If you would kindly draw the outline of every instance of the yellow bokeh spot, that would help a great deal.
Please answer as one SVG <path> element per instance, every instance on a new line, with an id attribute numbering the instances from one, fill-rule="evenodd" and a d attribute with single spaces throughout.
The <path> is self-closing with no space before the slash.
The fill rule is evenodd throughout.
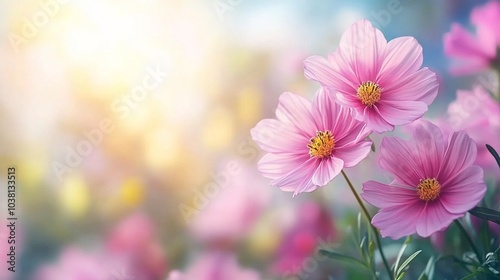
<path id="1" fill-rule="evenodd" d="M 90 201 L 88 188 L 85 181 L 80 175 L 69 174 L 64 181 L 59 193 L 59 197 L 60 205 L 64 213 L 71 217 L 76 218 L 83 216 L 88 210 Z"/>
<path id="2" fill-rule="evenodd" d="M 272 214 L 268 214 L 265 218 L 260 220 L 253 229 L 250 233 L 247 245 L 252 254 L 257 255 L 269 255 L 273 253 L 276 249 L 279 244 L 280 240 L 280 235 L 276 232 L 279 232 L 275 226 L 275 219 L 276 217 Z"/>
<path id="3" fill-rule="evenodd" d="M 28 159 L 30 160 L 22 161 L 19 165 L 15 165 L 17 173 L 21 175 L 18 175 L 19 185 L 22 185 L 25 191 L 33 191 L 40 186 L 43 179 L 46 175 L 47 169 L 46 160 L 44 156 L 40 155 L 40 156 Z"/>
<path id="4" fill-rule="evenodd" d="M 226 108 L 220 107 L 215 109 L 210 113 L 206 122 L 203 128 L 202 140 L 205 147 L 209 149 L 217 151 L 228 147 L 232 140 L 234 136 L 234 117 Z"/>
<path id="5" fill-rule="evenodd" d="M 258 90 L 249 88 L 243 90 L 238 97 L 236 106 L 239 120 L 244 124 L 253 124 L 257 121 L 260 116 L 261 112 L 262 96 Z"/>
<path id="6" fill-rule="evenodd" d="M 143 187 L 141 183 L 138 179 L 126 179 L 121 189 L 120 195 L 120 199 L 123 204 L 127 207 L 129 207 L 133 208 L 142 203 L 144 196 Z"/>

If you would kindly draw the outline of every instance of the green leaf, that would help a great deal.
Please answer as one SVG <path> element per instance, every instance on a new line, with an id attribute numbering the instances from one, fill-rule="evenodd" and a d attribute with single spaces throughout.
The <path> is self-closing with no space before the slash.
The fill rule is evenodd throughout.
<path id="1" fill-rule="evenodd" d="M 333 251 L 322 249 L 319 250 L 320 254 L 321 254 L 330 258 L 342 261 L 349 263 L 358 265 L 367 269 L 368 269 L 367 265 L 363 262 L 353 257 L 349 256 Z"/>
<path id="2" fill-rule="evenodd" d="M 427 274 L 422 273 L 419 277 L 418 280 L 428 280 L 429 278 L 425 275 Z"/>
<path id="3" fill-rule="evenodd" d="M 425 278 L 422 279 L 432 279 L 434 274 L 435 264 L 434 260 L 434 256 L 432 256 L 428 261 L 423 273 Z"/>
<path id="4" fill-rule="evenodd" d="M 487 144 L 486 143 L 486 147 L 491 154 L 492 154 L 496 161 L 500 168 L 500 157 L 498 153 L 497 153 L 493 147 Z"/>
<path id="5" fill-rule="evenodd" d="M 405 272 L 402 272 L 398 277 L 396 280 L 400 280 L 403 279 L 403 278 L 405 274 Z"/>
<path id="6" fill-rule="evenodd" d="M 489 222 L 486 220 L 482 220 L 480 221 L 479 234 L 479 240 L 481 241 L 483 252 L 488 252 L 490 249 L 490 243 L 491 239 L 489 226 Z"/>
<path id="7" fill-rule="evenodd" d="M 371 240 L 368 247 L 369 249 L 369 254 L 370 258 L 373 258 L 375 249 L 375 243 L 372 241 Z"/>
<path id="8" fill-rule="evenodd" d="M 434 262 L 435 257 L 433 256 L 431 256 L 428 261 L 425 268 L 417 279 L 420 280 L 425 280 L 432 279 L 434 274 L 435 262 L 436 262 L 440 259 L 439 258 L 435 261 Z"/>
<path id="9" fill-rule="evenodd" d="M 398 268 L 397 275 L 399 276 L 403 271 L 409 264 L 418 254 L 422 252 L 422 250 L 418 250 L 405 260 L 399 269 Z"/>
<path id="10" fill-rule="evenodd" d="M 397 278 L 397 276 L 396 272 L 398 269 L 399 264 L 401 260 L 401 258 L 404 252 L 408 245 L 411 241 L 411 236 L 412 235 L 408 236 L 403 244 L 400 249 L 397 257 L 396 260 L 394 268 L 394 277 Z"/>
<path id="11" fill-rule="evenodd" d="M 469 213 L 479 218 L 488 220 L 496 223 L 500 225 L 500 212 L 488 208 L 482 207 L 476 207 L 470 210 L 469 209 Z"/>
<path id="12" fill-rule="evenodd" d="M 361 214 L 362 213 L 358 212 L 357 219 L 357 239 L 360 244 L 361 242 Z"/>

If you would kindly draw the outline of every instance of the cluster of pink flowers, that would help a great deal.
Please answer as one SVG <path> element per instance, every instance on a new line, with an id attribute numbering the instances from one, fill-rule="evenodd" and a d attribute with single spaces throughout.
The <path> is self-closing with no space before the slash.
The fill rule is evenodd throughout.
<path id="1" fill-rule="evenodd" d="M 462 216 L 481 201 L 486 191 L 482 168 L 475 165 L 477 150 L 475 142 L 464 130 L 450 132 L 422 119 L 438 93 L 439 84 L 435 73 L 423 66 L 422 46 L 412 37 L 401 37 L 387 41 L 383 34 L 367 20 L 356 21 L 342 36 L 338 48 L 326 58 L 313 56 L 305 60 L 305 76 L 321 85 L 312 102 L 305 98 L 291 93 L 283 93 L 280 97 L 275 119 L 263 119 L 250 131 L 254 140 L 266 153 L 259 163 L 258 168 L 265 177 L 272 179 L 271 184 L 296 195 L 303 192 L 309 192 L 326 185 L 345 168 L 354 167 L 370 153 L 372 142 L 368 137 L 372 132 L 381 133 L 394 130 L 395 126 L 412 124 L 413 136 L 409 142 L 395 137 L 385 137 L 380 148 L 380 168 L 394 175 L 394 180 L 389 184 L 370 181 L 364 183 L 362 197 L 368 202 L 382 210 L 372 219 L 372 224 L 380 229 L 381 234 L 395 239 L 416 233 L 421 236 L 426 237 L 445 228 L 454 220 Z M 477 24 L 483 26 L 479 15 L 475 15 Z M 445 39 L 457 43 L 459 38 Z M 495 55 L 488 53 L 490 60 Z"/>
<path id="2" fill-rule="evenodd" d="M 476 27 L 476 37 L 459 24 L 453 24 L 449 33 L 445 34 L 444 39 L 444 45 L 445 53 L 449 56 L 457 59 L 457 63 L 453 65 L 452 72 L 459 75 L 468 74 L 485 70 L 496 64 L 500 64 L 497 52 L 500 47 L 500 30 L 498 27 L 500 24 L 500 2 L 492 1 L 484 5 L 476 8 L 472 11 L 470 19 L 471 23 Z"/>

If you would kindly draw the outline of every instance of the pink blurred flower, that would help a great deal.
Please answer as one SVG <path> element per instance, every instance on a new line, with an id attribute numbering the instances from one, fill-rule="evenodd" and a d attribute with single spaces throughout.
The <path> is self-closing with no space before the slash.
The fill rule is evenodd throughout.
<path id="1" fill-rule="evenodd" d="M 336 238 L 336 230 L 332 218 L 326 209 L 316 203 L 306 202 L 297 209 L 296 220 L 292 226 L 285 234 L 277 251 L 276 260 L 272 268 L 280 274 L 294 272 L 301 269 L 305 266 L 304 262 L 308 257 L 313 256 L 320 246 L 329 243 Z"/>
<path id="2" fill-rule="evenodd" d="M 371 204 L 382 209 L 372 220 L 372 224 L 380 229 L 383 237 L 387 236 L 397 239 L 415 233 L 423 237 L 427 237 L 434 233 L 447 227 L 453 220 L 461 217 L 469 210 L 477 205 L 483 197 L 486 191 L 486 186 L 483 179 L 483 171 L 480 167 L 473 164 L 476 159 L 477 149 L 472 139 L 463 131 L 453 133 L 446 140 L 438 127 L 427 121 L 421 121 L 415 128 L 411 141 L 406 141 L 393 137 L 386 137 L 382 142 L 380 151 L 381 155 L 380 164 L 383 169 L 392 173 L 395 177 L 394 181 L 389 185 L 373 181 L 364 182 L 362 197 Z"/>
<path id="3" fill-rule="evenodd" d="M 245 269 L 240 267 L 235 256 L 225 252 L 209 252 L 202 255 L 190 267 L 185 273 L 175 270 L 170 273 L 167 280 L 234 280 L 236 279 L 241 280 L 259 280 L 260 278 L 259 274 L 255 271 L 250 269 Z"/>
<path id="4" fill-rule="evenodd" d="M 34 279 L 39 280 L 106 280 L 111 279 L 114 275 L 130 275 L 122 269 L 125 267 L 118 261 L 113 259 L 108 255 L 98 252 L 84 252 L 79 249 L 70 247 L 65 249 L 61 254 L 57 263 L 42 266 L 37 272 Z"/>
<path id="5" fill-rule="evenodd" d="M 297 95 L 290 93 L 283 93 L 280 97 L 276 115 L 277 119 L 265 119 L 261 121 L 251 130 L 252 138 L 262 149 L 268 152 L 259 162 L 258 167 L 265 177 L 272 178 L 271 185 L 280 187 L 283 191 L 294 191 L 294 195 L 303 192 L 310 192 L 328 183 L 345 167 L 350 167 L 354 166 L 367 156 L 370 151 L 371 142 L 364 139 L 371 133 L 362 122 L 357 121 L 351 116 L 352 112 L 349 108 L 343 107 L 337 104 L 332 100 L 331 96 L 321 89 L 317 92 L 313 103 Z"/>
<path id="6" fill-rule="evenodd" d="M 472 11 L 470 20 L 476 27 L 476 36 L 469 32 L 459 24 L 453 24 L 450 31 L 444 35 L 444 46 L 445 54 L 451 57 L 460 59 L 460 63 L 451 68 L 453 74 L 467 74 L 480 71 L 486 69 L 491 65 L 498 62 L 497 58 L 497 50 L 500 46 L 500 31 L 498 27 L 500 24 L 500 2 L 492 1 L 482 6 L 476 8 Z"/>
<path id="7" fill-rule="evenodd" d="M 450 103 L 447 112 L 447 121 L 452 130 L 465 130 L 475 142 L 477 144 L 478 152 L 476 163 L 487 171 L 491 171 L 491 174 L 498 176 L 500 170 L 494 158 L 484 144 L 489 144 L 500 152 L 500 104 L 493 99 L 481 86 L 475 86 L 472 91 L 458 90 L 456 100 Z"/>
<path id="8" fill-rule="evenodd" d="M 446 229 L 442 229 L 444 230 L 437 231 L 431 234 L 430 237 L 430 241 L 436 251 L 440 252 L 444 252 L 446 243 Z"/>
<path id="9" fill-rule="evenodd" d="M 165 273 L 167 269 L 167 264 L 165 255 L 161 245 L 155 238 L 154 233 L 154 226 L 148 217 L 142 214 L 137 213 L 128 217 L 118 224 L 116 228 L 112 231 L 107 240 L 107 249 L 110 254 L 116 255 L 126 259 L 131 269 L 139 279 L 157 279 Z"/>
<path id="10" fill-rule="evenodd" d="M 354 23 L 341 37 L 338 49 L 326 58 L 315 56 L 309 57 L 305 62 L 305 76 L 309 79 L 317 81 L 335 95 L 338 103 L 355 109 L 355 118 L 366 122 L 370 129 L 377 132 L 393 131 L 395 125 L 401 125 L 411 123 L 423 115 L 437 95 L 439 86 L 436 75 L 426 67 L 420 68 L 423 61 L 422 48 L 414 37 L 400 37 L 387 42 L 383 34 L 367 20 L 361 20 Z"/>
<path id="11" fill-rule="evenodd" d="M 78 248 L 68 247 L 61 253 L 57 262 L 53 264 L 49 264 L 41 267 L 36 274 L 37 280 L 97 280 L 120 279 L 138 279 L 145 280 L 160 279 L 165 273 L 167 269 L 165 256 L 160 244 L 154 238 L 154 227 L 150 220 L 145 216 L 141 214 L 133 214 L 120 223 L 114 229 L 109 236 L 105 247 L 103 251 L 84 251 Z"/>
<path id="12" fill-rule="evenodd" d="M 246 236 L 262 213 L 268 202 L 270 197 L 270 193 L 263 179 L 259 181 L 255 169 L 250 169 L 248 165 L 235 161 L 239 167 L 239 174 L 228 177 L 219 194 L 211 198 L 207 207 L 198 213 L 189 224 L 189 230 L 197 239 L 209 244 L 220 246 L 232 245 Z"/>

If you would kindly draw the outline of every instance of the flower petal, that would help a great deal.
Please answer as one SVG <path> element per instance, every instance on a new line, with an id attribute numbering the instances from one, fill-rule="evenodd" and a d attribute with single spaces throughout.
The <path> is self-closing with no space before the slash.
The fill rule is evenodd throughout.
<path id="1" fill-rule="evenodd" d="M 286 92 L 280 95 L 278 107 L 276 111 L 276 117 L 282 122 L 286 123 L 290 123 L 294 125 L 298 131 L 306 137 L 310 137 L 315 135 L 317 128 L 312 112 L 312 103 L 308 100 L 296 94 Z"/>
<path id="2" fill-rule="evenodd" d="M 293 126 L 274 119 L 263 119 L 251 130 L 252 139 L 259 145 L 259 147 L 268 152 L 288 152 L 298 154 L 308 153 L 307 144 L 310 138 L 306 137 L 303 133 L 301 133 Z"/>
<path id="3" fill-rule="evenodd" d="M 311 191 L 316 188 L 312 182 L 312 178 L 321 160 L 313 157 L 308 159 L 308 160 L 297 166 L 292 170 L 281 177 L 272 181 L 271 180 L 271 185 L 281 187 L 288 190 L 293 189 L 295 190 L 294 195 L 309 189 Z"/>
<path id="4" fill-rule="evenodd" d="M 333 155 L 337 158 L 342 159 L 345 167 L 352 167 L 356 165 L 370 154 L 372 142 L 370 141 L 364 141 L 360 143 L 356 143 L 352 145 L 342 147 L 335 150 Z"/>
<path id="5" fill-rule="evenodd" d="M 473 165 L 468 167 L 446 183 L 446 185 L 442 185 L 442 190 L 439 198 L 444 207 L 451 213 L 465 213 L 477 205 L 482 199 L 487 189 L 483 177 L 483 170 L 478 166 Z"/>
<path id="6" fill-rule="evenodd" d="M 441 129 L 429 121 L 420 120 L 416 124 L 414 128 L 411 142 L 412 146 L 413 158 L 419 159 L 419 168 L 425 177 L 421 177 L 421 179 L 433 178 L 437 176 L 443 157 L 446 144 Z"/>
<path id="7" fill-rule="evenodd" d="M 335 146 L 338 148 L 356 143 L 365 139 L 372 131 L 362 122 L 354 118 L 355 111 L 348 107 L 336 104 L 336 115 L 332 116 L 335 120 L 333 126 L 330 128 L 335 138 Z"/>
<path id="8" fill-rule="evenodd" d="M 417 202 L 411 203 L 401 206 L 388 207 L 383 209 L 373 217 L 372 224 L 380 230 L 382 237 L 391 237 L 392 239 L 396 239 L 413 234 L 416 230 L 416 224 L 420 215 L 420 213 L 423 209 L 423 204 L 418 201 Z"/>
<path id="9" fill-rule="evenodd" d="M 477 148 L 474 142 L 463 130 L 459 132 L 454 132 L 450 137 L 449 144 L 444 156 L 443 161 L 438 177 L 438 181 L 444 186 L 448 181 L 456 176 L 464 169 L 472 165 L 476 159 L 477 155 Z"/>
<path id="10" fill-rule="evenodd" d="M 366 181 L 363 185 L 361 196 L 369 203 L 374 206 L 380 208 L 385 208 L 389 207 L 406 205 L 414 202 L 419 200 L 416 191 L 400 187 L 385 184 L 374 181 Z"/>
<path id="11" fill-rule="evenodd" d="M 426 104 L 422 102 L 416 101 L 393 101 L 385 100 L 380 102 L 376 105 L 379 110 L 382 117 L 389 123 L 393 125 L 401 125 L 410 123 L 422 117 L 428 108 Z"/>
<path id="12" fill-rule="evenodd" d="M 377 79 L 378 81 L 383 80 L 388 81 L 388 83 L 392 83 L 404 77 L 417 71 L 421 66 L 423 61 L 422 48 L 415 38 L 411 37 L 398 37 L 388 42 L 386 50 L 385 57 L 380 70 L 380 74 Z"/>
<path id="13" fill-rule="evenodd" d="M 463 216 L 465 214 L 456 214 L 448 212 L 438 199 L 435 201 L 426 203 L 425 207 L 421 213 L 419 218 L 416 224 L 416 231 L 419 236 L 424 237 L 428 237 L 432 234 L 436 232 L 444 229 L 449 226 L 452 221 Z"/>
<path id="14" fill-rule="evenodd" d="M 351 81 L 344 75 L 343 75 L 341 70 L 339 71 L 335 68 L 339 68 L 336 64 L 332 64 L 329 60 L 320 56 L 311 56 L 304 61 L 304 67 L 305 65 L 304 73 L 306 78 L 312 80 L 319 82 L 323 86 L 336 91 L 340 90 L 346 92 L 355 91 L 355 83 Z"/>
<path id="15" fill-rule="evenodd" d="M 328 91 L 322 88 L 317 91 L 313 104 L 313 112 L 316 120 L 321 120 L 317 121 L 318 125 L 318 130 L 324 131 L 329 130 L 334 126 L 336 120 L 331 116 L 337 116 L 340 106 L 335 103 L 332 96 Z"/>
<path id="16" fill-rule="evenodd" d="M 387 42 L 381 31 L 373 27 L 373 25 L 367 20 L 360 20 L 351 25 L 351 26 L 348 30 L 344 32 L 340 40 L 339 45 L 338 53 L 345 57 L 351 68 L 358 78 L 360 82 L 369 81 L 375 82 L 375 79 L 380 69 L 387 44 Z"/>
<path id="17" fill-rule="evenodd" d="M 312 178 L 312 184 L 319 186 L 323 186 L 329 183 L 332 179 L 338 175 L 344 166 L 344 163 L 342 159 L 334 158 L 324 159 L 320 162 L 318 167 Z"/>
<path id="18" fill-rule="evenodd" d="M 488 3 L 482 6 L 476 7 L 471 13 L 470 19 L 473 24 L 477 26 L 476 30 L 477 32 L 479 41 L 484 45 L 495 48 L 495 44 L 500 44 L 500 31 L 498 27 L 500 24 L 500 3 L 496 1 L 489 1 Z M 493 43 L 490 43 L 492 39 Z"/>
<path id="19" fill-rule="evenodd" d="M 381 153 L 380 164 L 381 168 L 393 174 L 396 178 L 397 182 L 402 183 L 407 186 L 413 187 L 417 187 L 420 181 L 425 175 L 420 166 L 420 162 L 417 161 L 417 157 L 414 153 L 414 151 L 408 142 L 395 137 L 385 137 L 382 141 L 380 152 Z"/>
<path id="20" fill-rule="evenodd" d="M 338 92 L 335 93 L 335 99 L 338 104 L 355 109 L 355 113 L 354 117 L 359 120 L 362 120 L 364 111 L 366 107 L 365 105 L 361 103 L 360 99 L 357 97 L 356 93 L 356 89 L 351 90 L 354 93 L 347 93 L 349 94 Z"/>
<path id="21" fill-rule="evenodd" d="M 262 157 L 258 163 L 258 169 L 263 175 L 265 177 L 272 179 L 277 179 L 290 172 L 297 166 L 301 165 L 301 164 L 306 161 L 311 157 L 307 154 L 282 153 L 276 154 L 272 153 L 268 153 Z"/>
<path id="22" fill-rule="evenodd" d="M 366 106 L 363 113 L 363 119 L 367 125 L 369 129 L 370 129 L 376 132 L 381 133 L 388 131 L 392 131 L 394 130 L 394 126 L 387 122 L 380 114 L 379 110 L 377 109 L 377 105 L 375 105 L 371 108 L 367 106 Z"/>
<path id="23" fill-rule="evenodd" d="M 453 56 L 465 58 L 469 57 L 476 58 L 483 58 L 486 60 L 495 57 L 496 53 L 496 49 L 494 47 L 494 40 L 493 45 L 489 46 L 485 46 L 479 43 L 477 39 L 469 32 L 460 25 L 458 24 L 452 24 L 451 31 L 445 34 L 443 38 L 444 40 L 444 51 L 447 56 Z"/>
<path id="24" fill-rule="evenodd" d="M 428 105 L 430 105 L 438 94 L 439 84 L 437 79 L 437 75 L 426 67 L 425 67 L 411 74 L 409 74 L 391 82 L 383 80 L 380 81 L 380 86 L 382 87 L 381 100 L 402 101 L 421 101 Z"/>
<path id="25" fill-rule="evenodd" d="M 365 123 L 358 121 L 351 117 L 351 123 L 344 133 L 336 133 L 337 136 L 335 144 L 338 149 L 343 147 L 352 145 L 353 143 L 357 143 L 366 139 L 370 135 L 372 131 L 369 129 Z"/>

